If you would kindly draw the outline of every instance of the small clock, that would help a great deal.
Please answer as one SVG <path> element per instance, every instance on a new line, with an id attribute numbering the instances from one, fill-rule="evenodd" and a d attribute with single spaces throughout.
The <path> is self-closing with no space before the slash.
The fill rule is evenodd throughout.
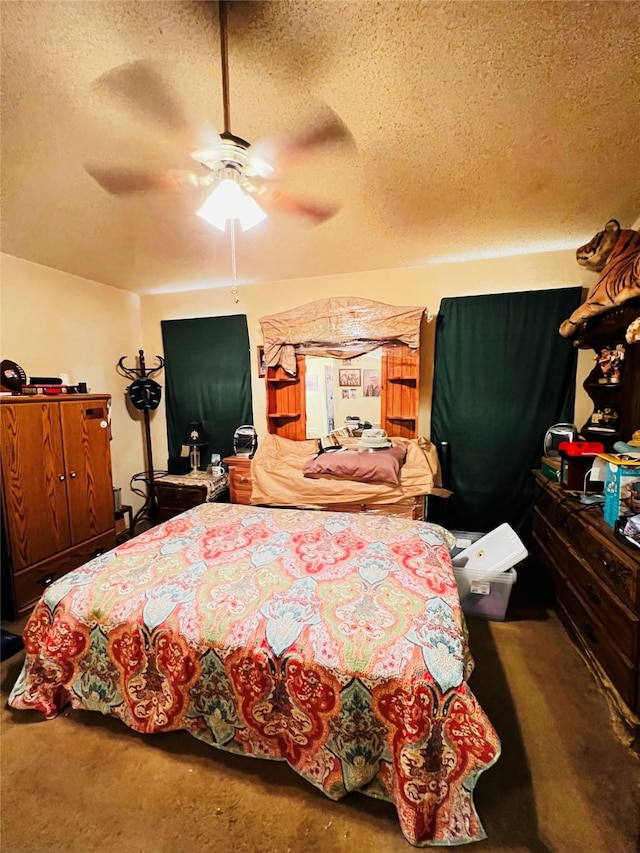
<path id="1" fill-rule="evenodd" d="M 128 388 L 128 392 L 132 405 L 139 410 L 152 410 L 157 408 L 161 399 L 161 386 L 154 380 L 148 377 L 142 377 L 135 380 Z"/>

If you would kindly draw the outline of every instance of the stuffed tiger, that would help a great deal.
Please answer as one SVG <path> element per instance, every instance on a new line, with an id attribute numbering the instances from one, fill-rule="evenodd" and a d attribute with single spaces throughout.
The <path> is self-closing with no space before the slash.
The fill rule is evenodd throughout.
<path id="1" fill-rule="evenodd" d="M 595 235 L 591 241 L 577 250 L 576 257 L 579 265 L 602 274 L 585 302 L 575 310 L 571 316 L 560 325 L 559 332 L 564 337 L 571 337 L 581 323 L 631 299 L 640 296 L 640 232 L 628 229 L 621 229 L 619 222 L 611 219 L 602 231 Z"/>

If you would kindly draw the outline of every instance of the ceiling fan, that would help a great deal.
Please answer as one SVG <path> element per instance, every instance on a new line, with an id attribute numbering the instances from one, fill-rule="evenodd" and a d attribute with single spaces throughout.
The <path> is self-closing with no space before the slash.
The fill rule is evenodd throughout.
<path id="1" fill-rule="evenodd" d="M 90 163 L 83 164 L 86 170 L 109 194 L 124 195 L 158 190 L 183 191 L 200 187 L 213 188 L 197 214 L 224 232 L 227 219 L 238 219 L 244 231 L 266 217 L 265 211 L 277 210 L 305 217 L 311 224 L 320 224 L 335 215 L 341 206 L 336 202 L 307 200 L 292 195 L 277 186 L 276 180 L 289 169 L 303 161 L 305 156 L 326 146 L 354 147 L 353 136 L 342 120 L 328 106 L 314 124 L 286 139 L 263 137 L 253 145 L 231 132 L 227 20 L 228 0 L 218 2 L 224 130 L 219 134 L 210 129 L 205 135 L 205 144 L 190 153 L 200 167 L 197 171 L 170 169 L 162 173 Z M 159 72 L 152 63 L 142 60 L 114 68 L 94 81 L 96 89 L 111 96 L 172 132 L 186 145 L 192 141 L 192 131 L 179 102 L 170 91 Z"/>

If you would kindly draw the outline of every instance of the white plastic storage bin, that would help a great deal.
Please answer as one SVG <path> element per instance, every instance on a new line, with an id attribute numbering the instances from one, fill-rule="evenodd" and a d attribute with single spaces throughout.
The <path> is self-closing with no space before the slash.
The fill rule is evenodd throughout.
<path id="1" fill-rule="evenodd" d="M 449 530 L 456 538 L 455 546 L 450 551 L 452 558 L 471 545 L 485 535 L 483 532 L 475 532 L 455 530 Z"/>
<path id="2" fill-rule="evenodd" d="M 504 621 L 512 587 L 518 578 L 514 567 L 489 578 L 471 572 L 464 567 L 454 567 L 454 571 L 459 593 L 462 609 L 466 615 L 479 617 L 494 621 Z"/>
<path id="3" fill-rule="evenodd" d="M 527 557 L 528 553 L 524 545 L 515 532 L 507 523 L 503 523 L 468 546 L 453 557 L 453 563 L 456 568 L 465 567 L 473 578 L 482 576 L 488 580 L 512 567 Z"/>

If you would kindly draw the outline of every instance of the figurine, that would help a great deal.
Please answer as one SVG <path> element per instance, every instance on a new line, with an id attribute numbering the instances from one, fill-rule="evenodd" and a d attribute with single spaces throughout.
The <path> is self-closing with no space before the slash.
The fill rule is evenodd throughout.
<path id="1" fill-rule="evenodd" d="M 597 358 L 597 362 L 602 376 L 599 380 L 599 384 L 618 384 L 620 381 L 622 365 L 625 355 L 625 350 L 623 344 L 619 343 L 614 348 L 604 347 Z"/>

